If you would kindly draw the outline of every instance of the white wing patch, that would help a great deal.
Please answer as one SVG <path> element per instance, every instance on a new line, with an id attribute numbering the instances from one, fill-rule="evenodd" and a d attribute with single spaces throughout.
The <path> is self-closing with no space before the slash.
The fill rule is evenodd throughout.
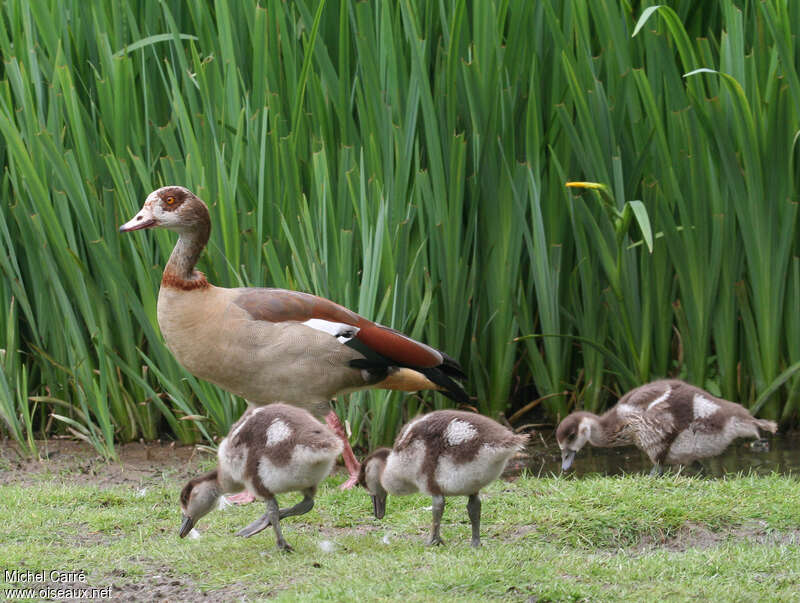
<path id="1" fill-rule="evenodd" d="M 719 409 L 719 405 L 705 397 L 699 394 L 695 394 L 693 401 L 694 419 L 707 417 L 711 415 Z"/>
<path id="2" fill-rule="evenodd" d="M 292 429 L 287 423 L 277 417 L 272 422 L 267 429 L 267 446 L 273 446 L 291 437 L 292 433 Z"/>
<path id="3" fill-rule="evenodd" d="M 427 419 L 430 415 L 423 415 L 416 418 L 411 421 L 405 426 L 397 440 L 397 445 L 404 443 L 408 438 L 411 432 L 413 426 Z"/>
<path id="4" fill-rule="evenodd" d="M 358 333 L 360 329 L 352 325 L 321 319 L 313 318 L 301 323 L 309 327 L 329 334 L 336 338 L 341 343 L 345 343 L 354 337 Z"/>
<path id="5" fill-rule="evenodd" d="M 669 397 L 671 393 L 671 387 L 668 387 L 666 391 L 661 395 L 655 399 L 648 405 L 647 410 L 649 411 L 655 406 L 662 402 L 666 401 Z"/>
<path id="6" fill-rule="evenodd" d="M 238 433 L 250 419 L 265 408 L 264 406 L 260 406 L 252 411 L 249 417 L 248 417 L 238 425 L 232 433 L 227 438 L 232 442 Z"/>
<path id="7" fill-rule="evenodd" d="M 453 419 L 448 425 L 444 433 L 444 438 L 449 445 L 454 446 L 461 444 L 475 438 L 477 435 L 477 430 L 474 425 L 466 421 L 458 419 Z"/>
<path id="8" fill-rule="evenodd" d="M 636 414 L 640 412 L 637 408 L 631 405 L 623 403 L 624 404 L 617 404 L 615 408 L 616 408 L 617 414 L 622 417 L 631 415 Z"/>

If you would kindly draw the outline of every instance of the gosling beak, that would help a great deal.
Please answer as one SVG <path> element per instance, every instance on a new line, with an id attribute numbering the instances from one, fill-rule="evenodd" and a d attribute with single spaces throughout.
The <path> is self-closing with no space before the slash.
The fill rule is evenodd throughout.
<path id="1" fill-rule="evenodd" d="M 386 493 L 376 495 L 372 495 L 373 509 L 374 514 L 377 519 L 381 519 L 385 516 L 386 502 Z"/>
<path id="2" fill-rule="evenodd" d="M 194 522 L 192 518 L 186 515 L 183 515 L 182 523 L 179 534 L 180 538 L 186 537 L 192 529 L 194 525 Z"/>
<path id="3" fill-rule="evenodd" d="M 156 226 L 157 222 L 152 213 L 152 210 L 147 203 L 134 218 L 119 227 L 119 232 L 126 232 L 149 228 Z"/>
<path id="4" fill-rule="evenodd" d="M 576 451 L 570 450 L 565 448 L 562 452 L 562 471 L 567 471 L 571 466 L 576 455 Z"/>

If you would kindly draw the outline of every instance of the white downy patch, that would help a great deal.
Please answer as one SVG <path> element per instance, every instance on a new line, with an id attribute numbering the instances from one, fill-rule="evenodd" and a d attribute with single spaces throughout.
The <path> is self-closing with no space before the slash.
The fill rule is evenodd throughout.
<path id="1" fill-rule="evenodd" d="M 279 418 L 275 418 L 267 429 L 267 446 L 273 446 L 291 437 L 292 433 L 291 427 L 285 422 Z"/>
<path id="2" fill-rule="evenodd" d="M 699 394 L 696 394 L 693 399 L 693 406 L 694 418 L 702 418 L 710 416 L 720 408 L 718 404 Z"/>
<path id="3" fill-rule="evenodd" d="M 299 491 L 316 485 L 329 474 L 334 464 L 335 459 L 341 451 L 340 447 L 329 449 L 318 449 L 300 445 L 294 447 L 291 460 L 287 465 L 274 465 L 266 455 L 259 460 L 257 471 L 258 478 L 266 489 L 275 494 L 292 491 Z M 249 484 L 245 484 L 250 491 L 254 491 Z"/>
<path id="4" fill-rule="evenodd" d="M 477 430 L 474 425 L 466 421 L 458 419 L 453 419 L 448 425 L 444 433 L 445 441 L 453 447 L 473 439 L 477 436 Z"/>
<path id="5" fill-rule="evenodd" d="M 420 490 L 429 495 L 427 484 L 427 476 L 422 474 L 421 470 L 426 454 L 425 444 L 419 440 L 415 440 L 406 448 L 399 452 L 391 452 L 387 458 L 386 465 L 381 479 L 381 483 L 388 493 L 399 495 L 411 494 Z"/>
<path id="6" fill-rule="evenodd" d="M 345 343 L 354 337 L 361 330 L 353 325 L 320 319 L 313 318 L 301 323 L 309 327 L 329 334 L 337 338 L 340 343 Z"/>
<path id="7" fill-rule="evenodd" d="M 245 447 L 232 447 L 231 442 L 231 438 L 225 438 L 220 444 L 218 451 L 218 458 L 220 463 L 220 467 L 229 475 L 232 480 L 241 483 L 244 477 L 244 471 L 249 450 Z"/>
<path id="8" fill-rule="evenodd" d="M 448 455 L 441 456 L 438 460 L 435 472 L 435 480 L 441 489 L 443 495 L 469 495 L 477 492 L 486 485 L 499 478 L 507 462 L 516 451 L 516 448 L 504 448 L 494 447 L 483 445 L 474 460 L 466 463 L 457 463 Z"/>
<path id="9" fill-rule="evenodd" d="M 641 412 L 640 410 L 633 406 L 628 404 L 623 403 L 621 404 L 617 404 L 615 408 L 616 408 L 617 414 L 621 417 L 627 416 Z"/>
<path id="10" fill-rule="evenodd" d="M 647 408 L 648 411 L 652 409 L 655 406 L 667 400 L 671 393 L 671 387 L 668 387 L 666 391 L 650 403 Z"/>

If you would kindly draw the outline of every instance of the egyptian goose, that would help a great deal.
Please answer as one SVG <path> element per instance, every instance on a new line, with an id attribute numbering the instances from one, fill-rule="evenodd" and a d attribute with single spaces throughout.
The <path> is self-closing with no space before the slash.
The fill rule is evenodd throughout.
<path id="1" fill-rule="evenodd" d="M 481 506 L 479 490 L 500 476 L 508 461 L 515 453 L 523 448 L 528 438 L 527 434 L 518 435 L 496 422 L 482 415 L 463 411 L 443 410 L 429 413 L 413 420 L 403 427 L 392 449 L 378 448 L 363 461 L 358 482 L 367 489 L 372 497 L 374 514 L 379 520 L 384 516 L 387 494 L 405 495 L 419 491 L 432 496 L 433 522 L 428 544 L 441 546 L 440 525 L 446 496 L 464 495 L 468 497 L 467 509 L 472 529 L 471 546 L 480 547 L 480 520 Z"/>
<path id="2" fill-rule="evenodd" d="M 716 397 L 704 390 L 679 380 L 658 380 L 633 389 L 623 396 L 614 407 L 601 416 L 581 411 L 570 414 L 558 426 L 556 436 L 562 455 L 562 469 L 566 471 L 571 465 L 577 452 L 587 443 L 600 447 L 607 447 L 633 444 L 645 452 L 654 464 L 651 475 L 661 475 L 665 464 L 687 464 L 722 453 L 733 440 L 740 437 L 760 438 L 759 429 L 774 433 L 778 427 L 774 421 L 756 419 L 741 405 Z"/>
<path id="3" fill-rule="evenodd" d="M 183 519 L 179 537 L 184 538 L 199 520 L 213 508 L 222 494 L 241 491 L 246 488 L 259 498 L 266 501 L 267 510 L 265 514 L 238 532 L 238 536 L 249 537 L 272 525 L 275 532 L 278 549 L 292 551 L 282 536 L 279 520 L 289 516 L 304 514 L 312 509 L 317 485 L 330 473 L 336 458 L 343 449 L 343 442 L 332 430 L 318 421 L 307 410 L 281 403 L 274 403 L 267 406 L 251 407 L 233 426 L 218 448 L 218 467 L 212 471 L 189 481 L 183 489 L 180 496 Z M 293 491 L 301 491 L 305 498 L 291 508 L 280 509 L 274 495 Z"/>
<path id="4" fill-rule="evenodd" d="M 344 487 L 353 486 L 360 469 L 336 413 L 330 409 L 330 400 L 343 393 L 371 388 L 410 391 L 434 389 L 462 403 L 469 400 L 463 389 L 452 379 L 466 377 L 458 363 L 442 352 L 371 321 L 331 301 L 306 293 L 270 288 L 220 288 L 209 283 L 203 273 L 193 269 L 210 236 L 211 222 L 206 204 L 185 187 L 167 185 L 152 192 L 137 215 L 118 229 L 122 232 L 159 227 L 175 231 L 180 236 L 164 269 L 157 305 L 158 323 L 168 348 L 189 372 L 246 399 L 250 404 L 261 405 L 282 401 L 303 407 L 326 420 L 345 443 L 344 457 L 350 476 Z"/>

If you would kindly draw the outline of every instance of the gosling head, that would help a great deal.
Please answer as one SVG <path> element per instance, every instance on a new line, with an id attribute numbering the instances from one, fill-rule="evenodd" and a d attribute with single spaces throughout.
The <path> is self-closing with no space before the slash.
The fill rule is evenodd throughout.
<path id="1" fill-rule="evenodd" d="M 182 520 L 179 536 L 183 538 L 188 535 L 199 519 L 208 513 L 216 504 L 221 494 L 217 469 L 204 475 L 190 480 L 182 490 L 180 497 Z"/>
<path id="2" fill-rule="evenodd" d="M 571 466 L 574 460 L 576 453 L 589 442 L 591 433 L 591 422 L 589 418 L 589 413 L 583 412 L 575 412 L 566 417 L 559 425 L 556 432 L 556 439 L 561 450 L 562 462 L 562 471 L 567 471 Z"/>
<path id="3" fill-rule="evenodd" d="M 373 510 L 374 514 L 377 519 L 382 519 L 385 513 L 386 505 L 387 492 L 383 487 L 381 483 L 381 477 L 385 468 L 387 458 L 391 451 L 389 448 L 379 448 L 371 453 L 362 463 L 359 474 L 358 483 L 362 486 L 370 493 L 373 504 Z"/>
<path id="4" fill-rule="evenodd" d="M 129 221 L 119 228 L 120 232 L 125 232 L 143 229 L 161 227 L 178 232 L 203 228 L 209 223 L 209 214 L 206 204 L 190 191 L 182 186 L 167 186 L 158 189 L 149 194 L 139 212 Z"/>

